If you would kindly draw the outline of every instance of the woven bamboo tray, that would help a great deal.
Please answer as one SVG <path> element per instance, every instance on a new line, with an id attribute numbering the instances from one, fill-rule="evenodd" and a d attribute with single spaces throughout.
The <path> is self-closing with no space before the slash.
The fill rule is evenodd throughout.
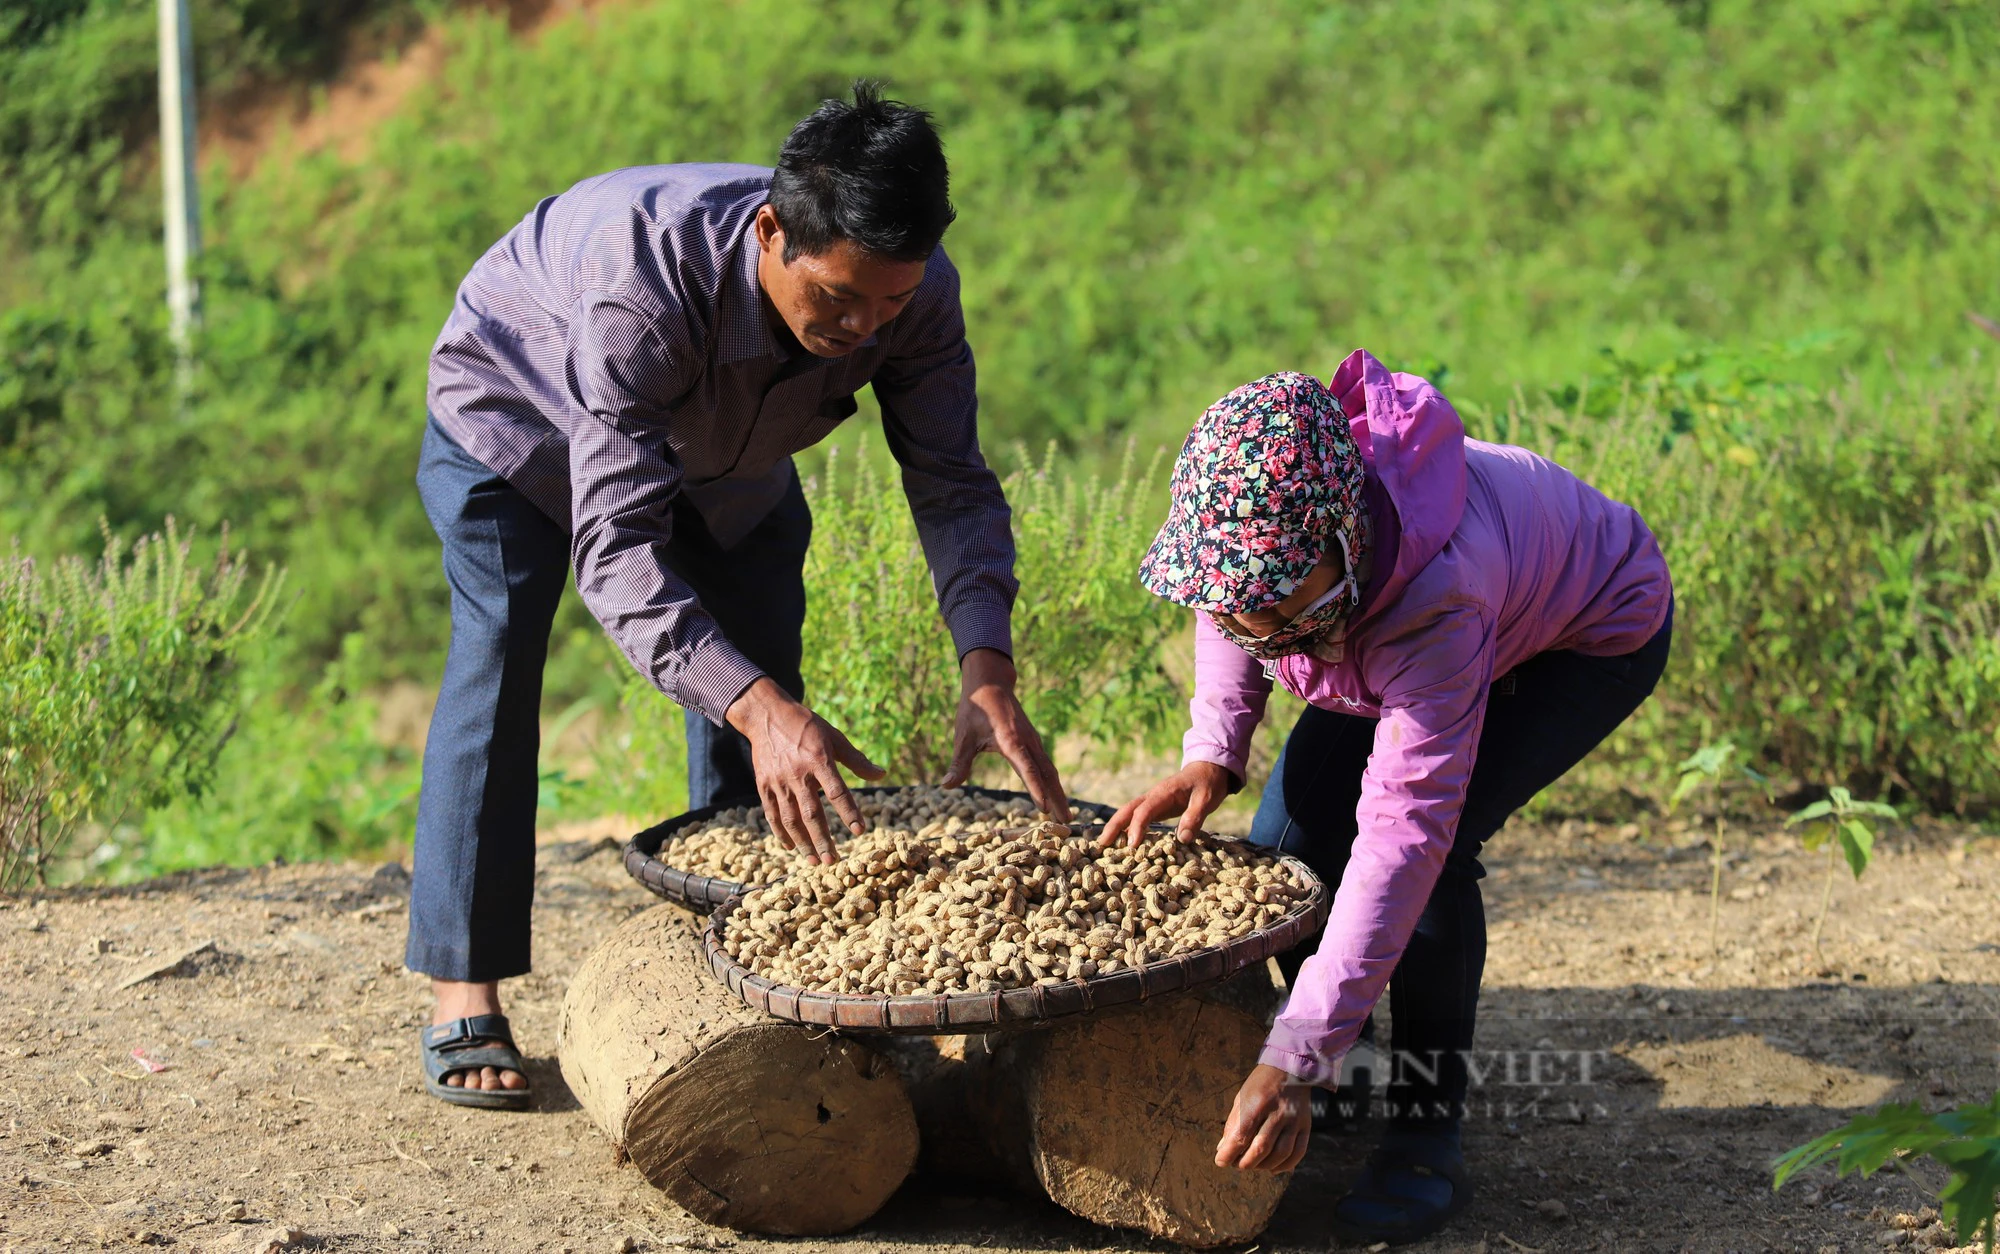
<path id="1" fill-rule="evenodd" d="M 1282 855 L 1279 864 L 1310 891 L 1308 899 L 1273 924 L 1226 943 L 1103 975 L 986 993 L 893 996 L 824 993 L 776 983 L 738 962 L 722 947 L 722 930 L 743 898 L 734 895 L 716 908 L 704 929 L 703 942 L 710 967 L 726 986 L 750 1006 L 781 1020 L 863 1034 L 951 1034 L 1037 1028 L 1101 1010 L 1216 984 L 1242 969 L 1290 949 L 1319 932 L 1326 922 L 1331 898 L 1319 877 L 1297 858 Z"/>
<path id="2" fill-rule="evenodd" d="M 702 913 L 713 909 L 739 893 L 756 886 L 685 871 L 660 861 L 657 854 L 674 835 L 686 829 L 706 822 L 731 805 L 699 807 L 668 819 L 633 836 L 623 848 L 623 861 L 628 874 L 660 897 Z M 1074 799 L 1070 802 L 1075 819 L 1108 818 L 1113 809 L 1096 803 Z M 968 786 L 961 791 L 990 800 L 1030 800 L 1026 793 Z M 902 791 L 897 787 L 872 786 L 851 789 L 857 795 L 874 795 Z"/>

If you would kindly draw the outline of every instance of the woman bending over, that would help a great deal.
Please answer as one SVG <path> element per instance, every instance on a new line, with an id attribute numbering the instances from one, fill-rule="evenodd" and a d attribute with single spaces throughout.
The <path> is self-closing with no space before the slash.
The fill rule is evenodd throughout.
<path id="1" fill-rule="evenodd" d="M 1650 695 L 1668 658 L 1674 596 L 1664 557 L 1641 517 L 1549 460 L 1519 448 L 1468 440 L 1454 410 L 1432 385 L 1355 351 L 1326 385 L 1303 373 L 1276 373 L 1234 390 L 1202 414 L 1174 466 L 1170 515 L 1141 566 L 1141 581 L 1159 596 L 1196 610 L 1196 688 L 1181 770 L 1117 812 L 1103 838 L 1138 840 L 1149 821 L 1178 814 L 1186 837 L 1243 781 L 1249 745 L 1274 681 L 1308 703 L 1279 756 L 1253 822 L 1252 842 L 1302 858 L 1336 891 L 1316 952 L 1287 968 L 1292 991 L 1235 1103 L 1217 1152 L 1218 1165 L 1287 1171 L 1302 1159 L 1311 1133 L 1310 1087 L 1330 1087 L 1386 988 L 1390 999 L 1392 1056 L 1416 1061 L 1393 1096 L 1385 1138 L 1333 1214 L 1336 1233 L 1363 1242 L 1415 1240 L 1440 1228 L 1471 1198 L 1459 1138 L 1486 942 L 1479 850 L 1514 811 L 1576 764 Z"/>

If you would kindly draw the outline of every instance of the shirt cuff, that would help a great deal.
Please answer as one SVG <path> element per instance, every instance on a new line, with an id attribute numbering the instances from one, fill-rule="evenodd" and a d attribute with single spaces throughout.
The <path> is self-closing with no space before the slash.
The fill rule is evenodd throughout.
<path id="1" fill-rule="evenodd" d="M 1281 1025 L 1274 1026 L 1259 1054 L 1258 1063 L 1275 1067 L 1287 1072 L 1295 1081 L 1329 1089 L 1337 1088 L 1343 1054 L 1326 1059 L 1310 1051 L 1311 1047 L 1299 1041 Z"/>
<path id="2" fill-rule="evenodd" d="M 703 715 L 718 727 L 725 726 L 726 711 L 764 672 L 746 658 L 718 632 L 696 643 L 680 658 L 667 683 L 655 683 L 676 702 Z"/>
<path id="3" fill-rule="evenodd" d="M 1011 615 L 1009 608 L 1001 603 L 980 599 L 959 604 L 946 615 L 946 625 L 953 639 L 957 657 L 961 661 L 969 652 L 979 648 L 992 648 L 1012 658 Z"/>
<path id="4" fill-rule="evenodd" d="M 1231 792 L 1240 791 L 1247 779 L 1247 764 L 1245 755 L 1232 753 L 1225 748 L 1207 743 L 1191 743 L 1192 737 L 1192 732 L 1188 740 L 1184 742 L 1183 756 L 1181 764 L 1183 768 L 1199 761 L 1222 766 L 1233 774 L 1235 782 Z"/>

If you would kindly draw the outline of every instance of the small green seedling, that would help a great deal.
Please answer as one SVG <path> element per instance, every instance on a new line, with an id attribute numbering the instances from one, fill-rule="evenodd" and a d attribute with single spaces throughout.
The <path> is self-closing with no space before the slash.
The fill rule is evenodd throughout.
<path id="1" fill-rule="evenodd" d="M 1858 881 L 1871 862 L 1876 832 L 1867 818 L 1876 817 L 1894 819 L 1898 817 L 1894 808 L 1882 802 L 1854 800 L 1848 788 L 1833 786 L 1827 799 L 1813 803 L 1789 817 L 1784 825 L 1791 827 L 1804 824 L 1803 845 L 1809 851 L 1827 847 L 1827 867 L 1822 906 L 1812 936 L 1815 953 L 1820 953 L 1820 937 L 1830 904 L 1836 864 L 1833 852 L 1837 848 L 1842 852 L 1854 878 Z"/>
<path id="2" fill-rule="evenodd" d="M 2000 1095 L 1987 1103 L 1967 1105 L 1933 1115 L 1925 1113 L 1916 1103 L 1884 1106 L 1783 1155 L 1775 1165 L 1774 1192 L 1795 1174 L 1832 1157 L 1839 1177 L 1858 1170 L 1864 1178 L 1893 1160 L 1900 1168 L 1902 1159 L 1926 1154 L 1946 1167 L 1950 1176 L 1939 1196 L 1942 1217 L 1954 1230 L 1957 1243 L 1968 1244 L 1983 1232 L 1985 1254 L 1995 1254 L 1996 1204 L 2000 1204 Z"/>
<path id="3" fill-rule="evenodd" d="M 1726 740 L 1704 746 L 1679 765 L 1680 778 L 1669 800 L 1668 810 L 1673 812 L 1686 797 L 1704 784 L 1711 785 L 1719 794 L 1725 774 L 1729 774 L 1735 747 L 1733 741 Z M 1711 951 L 1718 949 L 1720 882 L 1723 865 L 1723 841 L 1724 819 L 1719 804 L 1715 819 L 1715 835 L 1712 841 L 1711 921 Z M 1735 771 L 1768 788 L 1766 777 L 1745 765 L 1736 762 Z"/>

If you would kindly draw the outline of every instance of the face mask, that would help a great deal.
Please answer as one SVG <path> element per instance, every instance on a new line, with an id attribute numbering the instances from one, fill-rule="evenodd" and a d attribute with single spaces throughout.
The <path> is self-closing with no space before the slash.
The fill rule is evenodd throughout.
<path id="1" fill-rule="evenodd" d="M 1237 630 L 1225 615 L 1210 614 L 1210 618 L 1220 634 L 1254 657 L 1268 661 L 1291 655 L 1314 653 L 1329 661 L 1338 661 L 1340 654 L 1337 642 L 1328 658 L 1322 647 L 1325 638 L 1344 625 L 1357 607 L 1360 599 L 1360 586 L 1350 574 L 1332 589 L 1311 603 L 1288 623 L 1266 636 L 1247 635 Z"/>

